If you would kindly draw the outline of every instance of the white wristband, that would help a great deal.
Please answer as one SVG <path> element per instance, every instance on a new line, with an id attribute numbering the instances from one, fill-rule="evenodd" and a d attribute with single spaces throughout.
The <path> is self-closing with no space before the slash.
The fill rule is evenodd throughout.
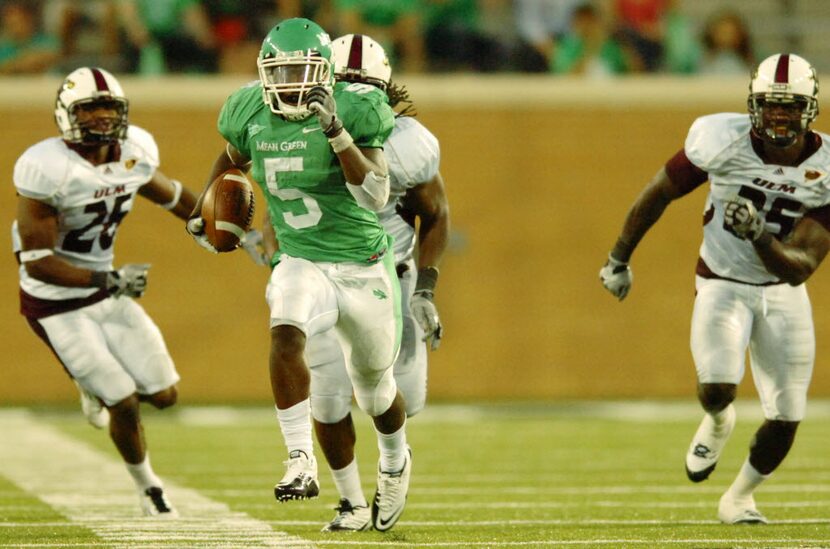
<path id="1" fill-rule="evenodd" d="M 179 203 L 181 196 L 183 188 L 181 183 L 177 180 L 171 180 L 174 187 L 174 194 L 172 199 L 168 202 L 164 204 L 160 204 L 161 207 L 167 210 L 171 210 Z"/>
<path id="2" fill-rule="evenodd" d="M 28 250 L 20 252 L 19 257 L 21 263 L 33 262 L 48 256 L 53 255 L 53 249 L 37 249 L 35 250 Z"/>
<path id="3" fill-rule="evenodd" d="M 610 253 L 609 252 L 608 259 L 608 264 L 613 267 L 628 265 L 628 262 L 624 261 L 621 261 L 617 259 Z"/>
<path id="4" fill-rule="evenodd" d="M 329 142 L 335 154 L 338 154 L 343 151 L 350 147 L 353 143 L 353 139 L 351 135 L 344 129 L 336 136 L 328 139 Z"/>

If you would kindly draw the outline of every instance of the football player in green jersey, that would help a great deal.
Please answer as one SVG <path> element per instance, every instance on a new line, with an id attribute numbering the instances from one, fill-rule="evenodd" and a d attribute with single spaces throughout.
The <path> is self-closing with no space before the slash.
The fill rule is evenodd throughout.
<path id="1" fill-rule="evenodd" d="M 404 509 L 411 468 L 411 452 L 405 440 L 405 403 L 396 387 L 392 368 L 401 339 L 400 290 L 394 267 L 393 244 L 374 213 L 384 206 L 389 196 L 389 181 L 382 146 L 394 126 L 394 115 L 382 90 L 367 87 L 359 93 L 334 85 L 329 34 L 311 20 L 298 18 L 281 21 L 266 36 L 258 60 L 260 80 L 232 93 L 221 110 L 217 127 L 228 143 L 214 164 L 208 182 L 229 168 L 248 169 L 266 197 L 269 216 L 281 249 L 271 260 L 273 271 L 265 294 L 270 308 L 271 343 L 270 372 L 279 423 L 289 454 L 286 474 L 274 489 L 278 501 L 316 497 L 319 491 L 316 460 L 313 455 L 310 412 L 310 376 L 305 356 L 307 338 L 333 330 L 347 357 L 348 371 L 358 405 L 374 419 L 380 453 L 378 493 L 390 503 L 381 528 L 391 527 Z M 200 199 L 188 224 L 189 233 L 204 247 L 211 247 L 204 234 Z"/>

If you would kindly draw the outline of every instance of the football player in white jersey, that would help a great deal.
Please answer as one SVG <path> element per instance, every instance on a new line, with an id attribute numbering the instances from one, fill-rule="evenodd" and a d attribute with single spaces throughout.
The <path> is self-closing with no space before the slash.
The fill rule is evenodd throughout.
<path id="1" fill-rule="evenodd" d="M 368 36 L 351 33 L 332 41 L 335 76 L 339 82 L 349 82 L 356 94 L 371 85 L 387 91 L 392 107 L 406 106 L 396 118 L 394 130 L 383 146 L 390 174 L 390 198 L 378 216 L 386 231 L 394 237 L 395 262 L 401 286 L 403 329 L 400 351 L 394 366 L 395 381 L 405 400 L 407 417 L 412 417 L 423 409 L 426 400 L 427 378 L 427 344 L 434 350 L 438 348 L 442 334 L 442 326 L 433 300 L 439 265 L 448 242 L 450 224 L 448 203 L 439 169 L 440 155 L 439 143 L 433 134 L 411 116 L 413 109 L 405 89 L 391 82 L 391 67 L 382 46 Z M 352 388 L 347 372 L 343 349 L 334 333 L 328 332 L 311 337 L 306 348 L 311 374 L 311 409 L 318 441 L 329 464 L 340 499 L 334 519 L 323 527 L 323 531 L 359 531 L 369 528 L 372 514 L 362 490 L 354 449 L 356 434 L 351 414 Z M 276 241 L 266 221 L 264 244 L 266 252 L 265 265 L 276 250 Z M 375 530 L 388 530 L 392 525 L 374 523 Z"/>
<path id="2" fill-rule="evenodd" d="M 67 75 L 56 94 L 55 119 L 61 134 L 33 145 L 18 158 L 13 173 L 18 199 L 17 217 L 12 229 L 15 254 L 19 262 L 21 312 L 37 335 L 45 342 L 81 390 L 85 414 L 101 427 L 108 422 L 110 435 L 135 482 L 144 515 L 167 517 L 177 515 L 163 491 L 163 484 L 150 465 L 140 417 L 139 401 L 147 402 L 160 409 L 175 404 L 179 377 L 157 326 L 134 300 L 145 292 L 149 264 L 129 264 L 113 268 L 113 250 L 117 230 L 139 194 L 185 220 L 196 203 L 195 195 L 159 170 L 158 147 L 149 132 L 128 123 L 128 102 L 118 81 L 104 69 L 83 66 Z"/>
<path id="3" fill-rule="evenodd" d="M 706 413 L 688 449 L 685 466 L 691 481 L 701 482 L 710 475 L 735 424 L 735 390 L 743 376 L 745 351 L 749 347 L 750 363 L 765 419 L 755 434 L 749 454 L 734 482 L 719 500 L 718 518 L 726 524 L 768 522 L 756 508 L 753 492 L 779 466 L 791 448 L 799 422 L 803 419 L 814 360 L 815 346 L 811 307 L 804 282 L 814 273 L 830 248 L 830 136 L 810 129 L 818 113 L 816 70 L 804 59 L 794 54 L 775 54 L 761 62 L 751 77 L 747 114 L 720 113 L 699 118 L 691 126 L 683 149 L 674 155 L 643 190 L 629 212 L 618 239 L 599 275 L 604 286 L 621 301 L 628 294 L 633 280 L 629 260 L 637 244 L 669 204 L 709 180 L 709 192 L 704 211 L 704 236 L 696 271 L 696 294 L 691 331 L 691 347 L 698 378 L 698 398 Z"/>

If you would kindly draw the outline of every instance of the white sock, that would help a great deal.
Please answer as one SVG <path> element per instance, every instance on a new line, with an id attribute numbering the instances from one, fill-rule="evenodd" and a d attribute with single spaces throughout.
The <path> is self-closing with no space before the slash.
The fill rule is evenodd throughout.
<path id="1" fill-rule="evenodd" d="M 312 427 L 310 415 L 310 400 L 306 399 L 284 410 L 275 407 L 281 430 L 289 455 L 294 451 L 299 450 L 305 452 L 308 457 L 312 457 L 313 453 L 312 431 Z"/>
<path id="2" fill-rule="evenodd" d="M 735 499 L 746 499 L 752 497 L 754 490 L 764 481 L 771 475 L 763 475 L 754 468 L 747 459 L 742 466 L 736 478 L 728 490 L 732 494 Z"/>
<path id="3" fill-rule="evenodd" d="M 163 485 L 160 478 L 153 471 L 150 463 L 149 452 L 147 452 L 144 459 L 141 463 L 135 464 L 125 463 L 127 469 L 134 481 L 138 489 L 142 492 L 151 487 L 162 487 Z"/>
<path id="4" fill-rule="evenodd" d="M 369 506 L 363 493 L 356 458 L 350 464 L 339 470 L 330 470 L 336 487 L 341 498 L 345 498 L 354 506 Z"/>
<path id="5" fill-rule="evenodd" d="M 384 472 L 397 472 L 403 469 L 405 462 L 406 442 L 405 421 L 399 430 L 390 434 L 385 434 L 377 431 L 378 442 L 378 446 L 380 454 L 380 469 Z"/>
<path id="6" fill-rule="evenodd" d="M 709 414 L 713 421 L 715 427 L 715 431 L 721 431 L 727 422 L 727 418 L 734 404 L 729 404 L 728 406 L 719 412 Z"/>

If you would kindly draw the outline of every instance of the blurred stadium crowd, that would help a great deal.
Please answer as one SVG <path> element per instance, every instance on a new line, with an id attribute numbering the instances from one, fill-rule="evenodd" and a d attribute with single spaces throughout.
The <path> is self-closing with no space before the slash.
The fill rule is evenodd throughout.
<path id="1" fill-rule="evenodd" d="M 65 73 L 81 65 L 97 65 L 114 72 L 150 75 L 173 73 L 255 73 L 255 59 L 263 36 L 281 19 L 298 16 L 313 18 L 334 37 L 351 32 L 371 35 L 394 54 L 393 64 L 399 73 L 470 71 L 578 74 L 593 78 L 633 73 L 706 74 L 746 74 L 757 61 L 776 50 L 803 51 L 804 26 L 824 24 L 809 13 L 812 5 L 825 0 L 749 0 L 728 2 L 693 0 L 3 0 L 0 4 L 0 75 L 27 74 L 47 72 Z M 803 25 L 792 28 L 800 9 Z M 815 61 L 820 70 L 826 66 L 823 58 Z"/>

